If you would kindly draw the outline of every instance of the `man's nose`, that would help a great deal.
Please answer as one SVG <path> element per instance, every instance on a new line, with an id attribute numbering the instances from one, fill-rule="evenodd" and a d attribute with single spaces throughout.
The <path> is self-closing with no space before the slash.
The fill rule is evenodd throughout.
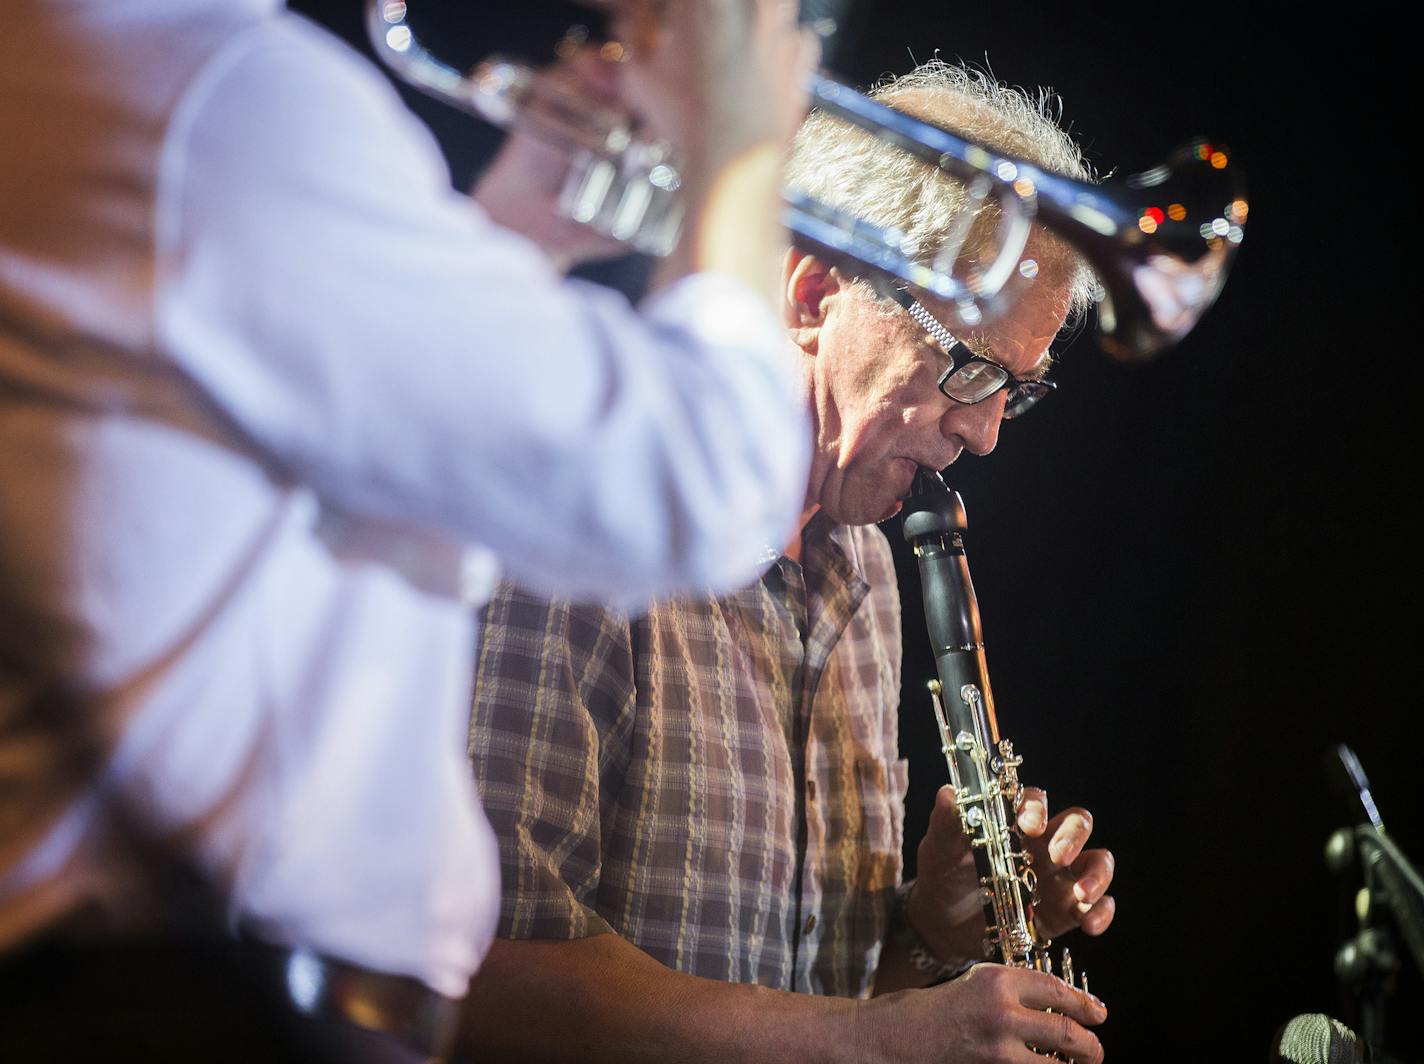
<path id="1" fill-rule="evenodd" d="M 1006 392 L 1002 390 L 976 404 L 965 404 L 953 401 L 941 421 L 941 432 L 947 438 L 956 437 L 963 442 L 963 448 L 977 455 L 986 455 L 992 451 L 997 443 L 998 434 L 1007 398 Z"/>

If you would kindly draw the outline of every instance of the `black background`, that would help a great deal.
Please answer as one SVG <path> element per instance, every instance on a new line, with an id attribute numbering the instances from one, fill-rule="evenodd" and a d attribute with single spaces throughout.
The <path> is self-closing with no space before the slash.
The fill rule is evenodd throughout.
<path id="1" fill-rule="evenodd" d="M 1413 426 L 1415 349 L 1401 322 L 1418 278 L 1415 176 L 1401 162 L 1420 128 L 1399 30 L 1374 9 L 1337 7 L 1310 21 L 1222 4 L 1152 5 L 861 3 L 836 55 L 836 73 L 858 85 L 936 54 L 987 64 L 1004 81 L 1059 90 L 1070 125 L 1098 169 L 1142 170 L 1197 132 L 1227 143 L 1251 180 L 1247 237 L 1221 301 L 1177 351 L 1146 367 L 1117 366 L 1080 337 L 1057 370 L 1060 391 L 1025 420 L 1007 427 L 992 458 L 964 460 L 949 471 L 970 512 L 969 555 L 981 603 L 1001 725 L 1025 757 L 1024 777 L 1047 788 L 1055 805 L 1083 804 L 1097 815 L 1096 838 L 1116 852 L 1119 917 L 1107 937 L 1072 945 L 1112 1013 L 1101 1035 L 1116 1061 L 1264 1061 L 1271 1030 L 1294 1013 L 1343 1011 L 1330 966 L 1346 920 L 1321 847 L 1346 810 L 1327 787 L 1321 763 L 1331 743 L 1348 742 L 1359 752 L 1390 830 L 1416 861 L 1424 861 L 1418 798 L 1418 469 Z M 944 770 L 922 682 L 931 675 L 911 563 L 901 555 L 907 638 L 901 743 L 912 764 L 908 859 Z M 495 47 L 543 61 L 571 10 L 537 5 L 429 5 L 451 59 L 470 60 Z M 487 129 L 424 103 L 462 180 L 497 141 Z M 1420 1053 L 1420 981 L 1406 973 L 1396 997 L 1396 1046 Z M 357 0 L 310 0 L 294 5 L 357 40 Z"/>

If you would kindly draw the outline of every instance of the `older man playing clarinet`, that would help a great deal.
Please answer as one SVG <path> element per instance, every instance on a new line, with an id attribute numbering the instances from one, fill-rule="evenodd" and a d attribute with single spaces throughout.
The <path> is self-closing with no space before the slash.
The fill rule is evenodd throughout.
<path id="1" fill-rule="evenodd" d="M 900 664 L 899 602 L 887 543 L 872 523 L 895 513 L 918 467 L 944 468 L 965 453 L 989 454 L 1004 421 L 1023 415 L 1050 392 L 1051 341 L 1088 298 L 1089 276 L 1072 253 L 1045 232 L 1033 232 L 1023 273 L 1037 276 L 1006 316 L 975 326 L 942 302 L 797 248 L 785 252 L 779 298 L 789 357 L 801 367 L 816 437 L 799 536 L 766 552 L 763 576 L 735 594 L 661 598 L 641 617 L 555 602 L 507 584 L 489 604 L 481 629 L 470 746 L 475 775 L 501 847 L 504 892 L 498 937 L 467 1002 L 462 1045 L 474 1057 L 584 1061 L 1035 1061 L 1029 1045 L 1092 1064 L 1103 1055 L 1091 1028 L 1106 1017 L 1102 1003 L 1043 972 L 982 964 L 983 902 L 949 789 L 940 792 L 912 883 L 900 882 L 905 765 L 896 749 Z M 969 221 L 972 244 L 983 227 L 962 187 L 863 134 L 816 115 L 803 126 L 790 169 L 791 186 L 909 236 L 930 257 Z M 1026 96 L 959 69 L 935 63 L 877 92 L 890 105 L 1057 172 L 1082 177 L 1085 168 L 1072 141 Z M 1092 818 L 1081 808 L 1050 815 L 1043 792 L 1030 789 L 1018 814 L 1040 872 L 1039 928 L 1051 936 L 1077 927 L 1097 935 L 1113 920 L 1112 855 L 1088 846 Z"/>

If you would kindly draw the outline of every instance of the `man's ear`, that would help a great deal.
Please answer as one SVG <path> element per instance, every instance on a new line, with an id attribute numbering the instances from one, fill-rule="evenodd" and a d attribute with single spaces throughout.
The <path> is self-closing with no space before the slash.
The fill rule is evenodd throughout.
<path id="1" fill-rule="evenodd" d="M 782 316 L 791 340 L 809 354 L 815 353 L 821 328 L 827 319 L 828 303 L 844 288 L 844 278 L 825 259 L 794 247 L 787 251 L 783 264 Z"/>

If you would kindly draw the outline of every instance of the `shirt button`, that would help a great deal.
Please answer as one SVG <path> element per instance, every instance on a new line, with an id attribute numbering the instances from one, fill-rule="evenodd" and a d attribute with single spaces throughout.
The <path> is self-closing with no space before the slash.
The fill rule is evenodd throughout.
<path id="1" fill-rule="evenodd" d="M 808 935 L 815 929 L 817 922 L 817 916 L 813 913 L 808 916 L 804 924 L 803 934 Z"/>
<path id="2" fill-rule="evenodd" d="M 807 781 L 807 790 L 808 800 L 813 801 L 816 799 L 816 784 L 813 778 Z"/>

